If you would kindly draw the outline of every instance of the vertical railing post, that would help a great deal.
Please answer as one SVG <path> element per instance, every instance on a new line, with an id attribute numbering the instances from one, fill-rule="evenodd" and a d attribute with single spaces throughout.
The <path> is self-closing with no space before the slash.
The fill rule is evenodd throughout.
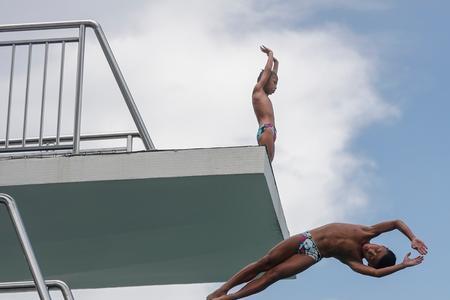
<path id="1" fill-rule="evenodd" d="M 28 106 L 29 96 L 30 76 L 31 68 L 32 52 L 32 48 L 33 44 L 31 42 L 28 46 L 28 56 L 27 77 L 26 82 L 25 99 L 24 110 L 23 127 L 22 146 L 25 147 L 26 145 L 26 136 L 27 124 Z"/>
<path id="2" fill-rule="evenodd" d="M 85 31 L 86 33 L 85 25 L 80 25 L 79 32 L 78 58 L 77 64 L 76 87 L 75 111 L 74 124 L 73 149 L 73 154 L 79 154 L 80 150 L 80 137 L 82 101 L 83 76 L 84 64 L 85 40 Z"/>
<path id="3" fill-rule="evenodd" d="M 6 205 L 8 211 L 26 258 L 31 272 L 37 288 L 41 300 L 51 300 L 51 298 L 47 287 L 45 283 L 30 242 L 17 206 L 13 198 L 9 195 L 0 193 L 0 202 Z"/>
<path id="4" fill-rule="evenodd" d="M 14 69 L 16 44 L 13 44 L 12 47 L 10 76 L 9 93 L 8 99 L 7 118 L 6 131 L 5 148 L 8 148 L 9 140 L 10 124 L 12 99 L 13 89 Z"/>
<path id="5" fill-rule="evenodd" d="M 132 152 L 133 142 L 133 138 L 131 134 L 127 136 L 127 144 L 126 149 L 127 147 L 127 152 Z"/>
<path id="6" fill-rule="evenodd" d="M 61 45 L 61 55 L 60 74 L 59 87 L 58 108 L 57 126 L 56 141 L 56 145 L 60 145 L 60 137 L 61 117 L 62 102 L 63 86 L 64 72 L 65 52 L 65 41 L 63 41 Z"/>
<path id="7" fill-rule="evenodd" d="M 39 146 L 43 146 L 44 123 L 45 111 L 45 106 L 46 86 L 47 79 L 48 59 L 48 54 L 49 44 L 45 42 L 44 64 L 43 75 L 42 97 L 41 104 L 40 129 L 39 134 Z"/>

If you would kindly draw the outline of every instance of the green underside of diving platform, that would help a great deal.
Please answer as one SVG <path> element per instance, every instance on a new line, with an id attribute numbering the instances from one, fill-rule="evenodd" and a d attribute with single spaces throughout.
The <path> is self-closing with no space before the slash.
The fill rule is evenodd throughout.
<path id="1" fill-rule="evenodd" d="M 273 198 L 274 192 L 266 171 L 260 172 L 235 174 L 192 176 L 179 176 L 71 182 L 53 182 L 37 184 L 11 185 L 0 186 L 0 192 L 10 194 L 17 202 L 43 274 L 46 279 L 58 279 L 66 281 L 71 288 L 88 288 L 224 281 L 242 266 L 258 258 L 287 235 Z M 0 281 L 17 281 L 32 279 L 5 208 L 0 213 Z"/>

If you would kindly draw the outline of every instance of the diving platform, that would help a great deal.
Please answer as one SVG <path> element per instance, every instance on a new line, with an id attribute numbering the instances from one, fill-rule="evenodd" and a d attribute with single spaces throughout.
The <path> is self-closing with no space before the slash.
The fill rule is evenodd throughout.
<path id="1" fill-rule="evenodd" d="M 12 157 L 0 157 L 0 192 L 9 194 L 16 200 L 45 279 L 63 280 L 73 289 L 210 282 L 224 281 L 242 266 L 258 258 L 279 241 L 289 236 L 273 172 L 264 147 L 248 146 L 220 148 L 140 151 L 136 152 L 51 155 Z M 30 280 L 31 276 L 6 211 L 0 210 L 0 281 L 17 281 Z"/>
<path id="2" fill-rule="evenodd" d="M 5 85 L 9 97 L 0 99 L 0 200 L 8 209 L 0 209 L 0 289 L 26 289 L 37 286 L 41 300 L 51 300 L 47 288 L 57 285 L 70 300 L 70 289 L 215 282 L 225 281 L 241 267 L 257 259 L 277 243 L 289 236 L 273 172 L 265 147 L 255 146 L 191 149 L 157 150 L 153 143 L 103 31 L 97 22 L 89 20 L 0 25 L 0 33 L 7 33 L 8 40 L 0 40 L 0 45 L 9 60 L 9 83 Z M 88 31 L 94 33 L 135 125 L 134 132 L 82 133 L 82 103 L 100 98 L 83 99 L 84 76 L 86 35 Z M 63 92 L 66 78 L 76 79 L 73 98 Z M 76 55 L 76 65 L 71 68 L 66 68 L 75 58 L 65 53 L 69 43 Z M 33 33 L 48 32 L 46 36 L 13 36 L 15 32 Z M 59 95 L 52 102 L 47 95 L 50 88 Z M 18 93 L 13 87 L 21 82 L 25 93 Z M 48 61 L 59 62 L 59 68 L 48 68 Z M 52 84 L 47 83 L 47 74 L 57 81 Z M 33 95 L 39 101 L 32 105 L 29 98 Z M 34 78 L 37 68 L 43 77 Z M 65 70 L 73 71 L 69 77 Z M 109 148 L 102 148 L 107 141 Z M 65 114 L 63 107 L 69 107 Z"/>

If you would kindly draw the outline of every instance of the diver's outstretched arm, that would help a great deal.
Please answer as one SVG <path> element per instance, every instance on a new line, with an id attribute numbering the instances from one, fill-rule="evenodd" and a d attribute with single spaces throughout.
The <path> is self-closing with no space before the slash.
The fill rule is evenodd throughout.
<path id="1" fill-rule="evenodd" d="M 423 241 L 417 238 L 409 227 L 403 221 L 399 220 L 394 220 L 392 221 L 388 221 L 376 224 L 370 227 L 371 234 L 374 238 L 382 233 L 391 231 L 396 229 L 403 233 L 411 242 L 411 247 L 416 250 L 422 255 L 426 255 L 428 248 Z"/>
<path id="2" fill-rule="evenodd" d="M 263 89 L 270 77 L 272 72 L 272 68 L 274 63 L 273 53 L 272 50 L 264 46 L 260 46 L 260 50 L 265 53 L 266 53 L 268 57 L 267 60 L 263 73 L 260 79 L 257 83 L 255 87 L 255 89 Z"/>
<path id="3" fill-rule="evenodd" d="M 277 60 L 274 56 L 273 61 L 274 59 L 274 63 L 272 71 L 276 74 L 278 75 L 278 69 L 279 63 L 278 58 Z"/>
<path id="4" fill-rule="evenodd" d="M 387 267 L 377 269 L 366 265 L 361 262 L 349 261 L 351 262 L 343 262 L 346 264 L 354 271 L 361 274 L 374 277 L 382 277 L 388 275 L 409 267 L 417 265 L 423 262 L 424 257 L 420 255 L 415 258 L 410 258 L 411 253 L 407 253 L 402 262 L 402 263 Z"/>

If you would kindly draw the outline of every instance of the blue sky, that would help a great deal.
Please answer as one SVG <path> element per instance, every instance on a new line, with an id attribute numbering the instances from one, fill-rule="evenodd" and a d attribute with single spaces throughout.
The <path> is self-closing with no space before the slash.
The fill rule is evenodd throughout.
<path id="1" fill-rule="evenodd" d="M 258 51 L 258 44 L 267 43 L 280 60 L 280 82 L 277 94 L 273 97 L 279 130 L 278 148 L 274 164 L 274 170 L 291 234 L 325 222 L 338 221 L 369 224 L 388 219 L 402 218 L 428 245 L 431 251 L 423 264 L 381 279 L 360 276 L 334 260 L 325 260 L 292 280 L 283 281 L 248 299 L 296 299 L 309 297 L 322 300 L 384 299 L 447 299 L 449 295 L 446 254 L 450 246 L 446 231 L 450 226 L 450 184 L 450 143 L 447 132 L 450 127 L 449 66 L 450 40 L 447 33 L 450 5 L 443 1 L 271 1 L 193 1 L 193 5 L 175 1 L 133 1 L 133 5 L 125 7 L 118 1 L 109 1 L 107 10 L 105 1 L 70 3 L 46 0 L 38 4 L 28 1 L 4 2 L 0 15 L 4 23 L 13 23 L 93 18 L 101 23 L 157 147 L 162 148 L 180 148 L 255 144 L 256 123 L 248 99 L 252 84 L 265 59 Z M 172 299 L 180 294 L 198 293 L 191 297 L 196 300 L 217 285 L 171 288 L 174 293 L 167 297 L 168 290 L 130 289 L 122 294 L 117 290 L 101 292 L 88 291 L 76 292 L 77 299 L 122 299 L 126 293 L 136 299 Z M 98 118 L 99 106 L 93 105 L 83 120 L 84 132 L 128 129 L 129 124 L 120 117 L 121 107 L 108 95 L 110 112 L 118 122 Z M 85 99 L 98 90 L 109 90 L 94 55 L 86 60 L 95 64 L 93 68 L 86 67 Z M 391 246 L 400 261 L 409 249 L 408 240 L 395 231 L 376 240 Z M 190 121 L 197 135 L 187 137 L 179 130 L 186 122 L 185 115 L 195 115 Z M 89 79 L 97 83 L 96 87 L 89 87 Z M 224 123 L 228 124 L 228 132 L 221 130 Z M 233 115 L 232 125 L 227 116 Z M 23 11 L 24 4 L 31 8 Z"/>
<path id="2" fill-rule="evenodd" d="M 450 52 L 450 40 L 444 28 L 448 28 L 450 5 L 441 1 L 394 1 L 384 9 L 363 12 L 331 9 L 308 20 L 307 25 L 314 26 L 321 22 L 336 22 L 372 39 L 375 49 L 379 40 L 383 47 L 378 51 L 381 70 L 376 83 L 384 98 L 400 107 L 401 115 L 398 119 L 366 128 L 353 142 L 353 150 L 370 157 L 376 162 L 376 184 L 370 188 L 371 204 L 366 214 L 359 219 L 361 223 L 373 223 L 380 219 L 400 218 L 406 221 L 413 229 L 430 246 L 430 253 L 421 266 L 398 273 L 390 277 L 379 279 L 361 278 L 335 262 L 300 275 L 296 281 L 280 283 L 255 299 L 293 299 L 313 297 L 317 299 L 397 299 L 445 299 L 449 297 L 447 251 L 450 246 L 446 231 L 450 228 L 450 205 L 448 201 L 450 193 L 450 142 L 449 138 L 450 120 L 450 96 L 448 83 L 450 63 L 448 56 Z M 385 239 L 378 239 L 397 249 L 398 260 L 408 249 L 408 241 L 397 232 L 391 234 Z"/>

